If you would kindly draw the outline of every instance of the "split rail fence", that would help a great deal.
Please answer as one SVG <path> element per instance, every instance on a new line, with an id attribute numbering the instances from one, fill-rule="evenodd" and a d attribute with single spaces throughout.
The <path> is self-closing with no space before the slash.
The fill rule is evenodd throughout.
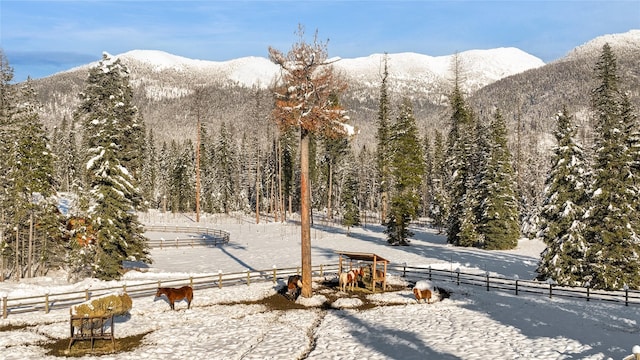
<path id="1" fill-rule="evenodd" d="M 626 305 L 640 305 L 640 291 L 636 290 L 624 289 L 613 291 L 598 290 L 587 287 L 577 287 L 559 286 L 552 282 L 519 279 L 517 276 L 510 278 L 498 276 L 492 276 L 487 272 L 463 272 L 458 269 L 452 270 L 433 269 L 429 266 L 425 267 L 391 264 L 388 270 L 399 274 L 403 277 L 408 277 L 414 280 L 430 280 L 442 286 L 446 284 L 459 286 L 464 285 L 483 287 L 488 291 L 495 291 L 510 292 L 516 295 L 527 294 L 543 295 L 549 297 L 581 299 L 587 301 L 603 301 L 619 303 Z"/>
<path id="2" fill-rule="evenodd" d="M 147 242 L 151 248 L 183 247 L 206 246 L 215 246 L 227 244 L 230 238 L 230 233 L 220 230 L 203 227 L 177 226 L 175 225 L 145 225 L 145 231 L 150 232 L 178 233 L 197 234 L 187 237 L 176 237 L 172 239 L 151 239 Z"/>
<path id="3" fill-rule="evenodd" d="M 212 275 L 192 276 L 185 278 L 133 284 L 124 284 L 120 286 L 52 294 L 48 293 L 35 296 L 10 298 L 5 294 L 1 294 L 2 319 L 11 314 L 16 314 L 32 312 L 48 312 L 53 309 L 66 308 L 94 297 L 121 291 L 128 293 L 133 298 L 140 298 L 155 295 L 157 287 L 175 287 L 189 285 L 195 290 L 243 284 L 249 285 L 253 282 L 271 281 L 275 284 L 280 279 L 285 279 L 291 275 L 300 273 L 300 267 L 273 269 L 227 273 L 220 272 Z M 389 274 L 404 277 L 409 281 L 430 280 L 437 286 L 451 289 L 463 285 L 483 287 L 488 291 L 510 292 L 516 295 L 525 294 L 541 295 L 551 298 L 564 298 L 581 299 L 585 301 L 600 301 L 617 303 L 627 305 L 640 305 L 640 291 L 625 289 L 617 291 L 608 291 L 586 288 L 558 286 L 551 283 L 494 276 L 484 273 L 474 273 L 404 265 L 390 264 L 388 268 Z M 313 266 L 312 270 L 313 276 L 337 275 L 339 264 Z"/>

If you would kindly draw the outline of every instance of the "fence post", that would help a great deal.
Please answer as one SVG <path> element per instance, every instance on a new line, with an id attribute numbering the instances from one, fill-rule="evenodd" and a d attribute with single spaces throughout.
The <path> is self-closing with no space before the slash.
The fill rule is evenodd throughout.
<path id="1" fill-rule="evenodd" d="M 320 264 L 320 275 L 321 277 L 324 276 L 323 264 Z"/>
<path id="2" fill-rule="evenodd" d="M 85 287 L 85 301 L 88 301 L 90 299 L 89 288 L 90 287 Z"/>
<path id="3" fill-rule="evenodd" d="M 403 273 L 402 277 L 406 277 L 406 262 L 404 262 L 403 265 Z"/>
<path id="4" fill-rule="evenodd" d="M 123 283 L 123 293 L 127 294 L 125 293 L 127 293 L 127 289 L 125 288 L 127 288 L 127 284 L 125 283 Z"/>
<path id="5" fill-rule="evenodd" d="M 457 280 L 457 284 L 459 287 L 460 283 L 460 268 L 456 268 Z"/>
<path id="6" fill-rule="evenodd" d="M 190 287 L 194 288 L 193 287 L 193 277 L 191 274 L 189 277 Z"/>
<path id="7" fill-rule="evenodd" d="M 273 281 L 274 285 L 276 283 L 277 273 L 277 269 L 276 265 L 273 265 Z"/>
<path id="8" fill-rule="evenodd" d="M 247 269 L 247 285 L 250 285 L 250 269 Z"/>
<path id="9" fill-rule="evenodd" d="M 160 242 L 160 249 L 163 249 L 163 245 L 164 239 L 165 238 L 161 237 Z"/>
<path id="10" fill-rule="evenodd" d="M 623 287 L 623 288 L 625 292 L 625 306 L 628 306 L 628 294 L 629 288 L 627 284 L 625 283 Z"/>
<path id="11" fill-rule="evenodd" d="M 588 280 L 585 284 L 586 289 L 587 293 L 587 301 L 591 300 L 590 299 L 590 283 Z"/>
<path id="12" fill-rule="evenodd" d="M 176 237 L 175 241 L 175 245 L 177 249 L 179 247 L 178 242 L 178 237 Z"/>
<path id="13" fill-rule="evenodd" d="M 489 273 L 487 270 L 486 275 L 486 290 L 489 291 L 490 289 L 490 284 Z"/>
<path id="14" fill-rule="evenodd" d="M 552 298 L 552 288 L 554 284 L 555 283 L 553 279 L 549 278 L 548 280 L 547 278 L 547 282 L 549 285 L 549 298 Z"/>
<path id="15" fill-rule="evenodd" d="M 48 288 L 45 292 L 45 313 L 48 314 L 49 312 L 49 292 Z"/>
<path id="16" fill-rule="evenodd" d="M 428 268 L 429 279 L 431 282 L 432 278 L 432 269 L 430 264 Z"/>
<path id="17" fill-rule="evenodd" d="M 7 309 L 7 305 L 8 299 L 7 294 L 2 294 L 2 315 L 3 319 L 6 319 L 7 317 L 8 312 Z"/>
<path id="18" fill-rule="evenodd" d="M 517 297 L 518 293 L 518 285 L 519 277 L 516 273 L 516 275 L 514 275 L 515 285 L 515 294 Z"/>
<path id="19" fill-rule="evenodd" d="M 219 270 L 218 273 L 218 286 L 221 290 L 222 286 L 222 270 Z"/>

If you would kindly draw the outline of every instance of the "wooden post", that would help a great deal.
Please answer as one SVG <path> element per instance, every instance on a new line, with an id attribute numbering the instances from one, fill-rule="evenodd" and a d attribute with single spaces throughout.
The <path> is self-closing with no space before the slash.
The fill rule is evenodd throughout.
<path id="1" fill-rule="evenodd" d="M 384 275 L 382 287 L 383 292 L 387 291 L 386 290 L 386 283 L 387 267 L 387 263 L 385 260 L 384 265 Z"/>
<path id="2" fill-rule="evenodd" d="M 85 289 L 85 301 L 88 301 L 90 297 L 89 290 L 89 289 L 87 286 Z"/>
<path id="3" fill-rule="evenodd" d="M 3 319 L 6 319 L 7 317 L 8 312 L 7 309 L 7 305 L 8 299 L 6 294 L 4 294 L 2 298 L 2 315 Z"/>
<path id="4" fill-rule="evenodd" d="M 193 289 L 193 277 L 191 274 L 189 277 L 190 288 L 191 286 Z"/>
<path id="5" fill-rule="evenodd" d="M 276 283 L 277 273 L 277 269 L 276 265 L 273 265 L 273 281 L 274 285 Z"/>
<path id="6" fill-rule="evenodd" d="M 48 314 L 49 312 L 49 293 L 48 289 L 45 293 L 45 313 Z"/>
<path id="7" fill-rule="evenodd" d="M 222 270 L 219 270 L 218 275 L 218 286 L 221 290 L 222 286 Z"/>
<path id="8" fill-rule="evenodd" d="M 486 275 L 486 289 L 488 292 L 490 288 L 489 277 L 489 273 L 487 270 Z"/>
<path id="9" fill-rule="evenodd" d="M 250 285 L 250 269 L 247 269 L 247 285 Z"/>
<path id="10" fill-rule="evenodd" d="M 376 293 L 375 292 L 377 276 L 376 271 L 377 267 L 376 260 L 376 256 L 373 257 L 372 277 L 372 292 Z"/>
<path id="11" fill-rule="evenodd" d="M 320 275 L 321 277 L 324 276 L 323 265 L 322 263 L 320 266 Z"/>

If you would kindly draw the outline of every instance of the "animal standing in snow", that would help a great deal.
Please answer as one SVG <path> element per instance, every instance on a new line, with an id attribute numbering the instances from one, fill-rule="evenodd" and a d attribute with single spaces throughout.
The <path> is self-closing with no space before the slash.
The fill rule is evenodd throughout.
<path id="1" fill-rule="evenodd" d="M 375 272 L 375 276 L 376 282 L 381 284 L 381 286 L 385 286 L 386 282 L 386 278 L 385 280 L 386 275 L 384 271 L 376 269 Z M 383 289 L 383 291 L 385 290 L 387 289 Z"/>
<path id="2" fill-rule="evenodd" d="M 291 275 L 293 276 L 289 276 L 287 284 L 287 295 L 290 299 L 294 299 L 295 300 L 299 296 L 302 286 L 301 275 Z"/>
<path id="3" fill-rule="evenodd" d="M 189 286 L 182 286 L 184 287 L 178 288 L 159 287 L 156 293 L 156 298 L 160 297 L 163 295 L 165 295 L 169 302 L 171 310 L 175 310 L 175 305 L 174 307 L 176 301 L 181 301 L 184 299 L 186 299 L 188 305 L 188 309 L 190 309 L 190 304 L 193 298 L 193 289 Z"/>
<path id="4" fill-rule="evenodd" d="M 416 284 L 413 289 L 414 296 L 419 304 L 422 300 L 426 300 L 429 304 L 432 297 L 433 289 L 432 285 L 429 281 L 423 280 L 419 280 Z"/>
<path id="5" fill-rule="evenodd" d="M 353 269 L 349 271 L 341 273 L 339 277 L 339 285 L 342 291 L 346 291 L 346 287 L 350 286 L 352 291 L 353 291 L 356 285 L 358 280 L 358 276 L 363 276 L 364 272 L 362 268 L 357 269 L 359 270 Z"/>

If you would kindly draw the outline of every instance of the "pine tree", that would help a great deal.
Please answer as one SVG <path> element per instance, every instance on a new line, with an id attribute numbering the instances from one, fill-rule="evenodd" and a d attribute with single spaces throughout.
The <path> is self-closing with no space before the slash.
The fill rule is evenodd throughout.
<path id="1" fill-rule="evenodd" d="M 636 289 L 640 288 L 640 239 L 636 231 L 638 228 L 636 211 L 637 195 L 633 185 L 632 152 L 629 147 L 629 133 L 624 130 L 629 127 L 624 121 L 629 118 L 623 105 L 624 101 L 620 91 L 616 59 L 609 45 L 605 44 L 595 67 L 595 75 L 599 83 L 592 93 L 592 107 L 594 112 L 595 130 L 599 135 L 595 142 L 595 160 L 593 166 L 593 176 L 585 237 L 589 244 L 587 255 L 589 265 L 591 285 L 595 288 L 610 289 L 620 289 L 626 284 L 629 288 Z"/>
<path id="2" fill-rule="evenodd" d="M 158 200 L 158 175 L 159 171 L 158 164 L 158 157 L 153 130 L 150 129 L 146 138 L 146 144 L 144 148 L 144 161 L 142 165 L 142 170 L 140 176 L 140 183 L 141 193 L 144 200 L 143 204 L 146 209 L 153 208 L 157 208 Z"/>
<path id="3" fill-rule="evenodd" d="M 182 212 L 189 212 L 195 210 L 195 191 L 194 150 L 194 146 L 191 139 L 187 139 L 181 148 L 176 142 L 172 141 L 170 152 L 171 159 L 169 185 L 169 199 L 171 212 L 175 213 Z M 219 194 L 219 191 L 214 194 Z"/>
<path id="4" fill-rule="evenodd" d="M 37 243 L 34 225 L 39 222 L 41 218 L 56 218 L 57 211 L 54 206 L 49 206 L 54 203 L 55 185 L 53 174 L 53 166 L 54 160 L 50 144 L 38 114 L 38 104 L 32 82 L 29 78 L 27 81 L 19 86 L 18 101 L 14 116 L 15 124 L 18 128 L 13 155 L 15 156 L 14 173 L 12 180 L 12 187 L 7 189 L 13 196 L 16 209 L 14 223 L 16 228 L 22 228 L 25 235 L 21 241 L 27 244 L 27 253 L 21 253 L 19 263 L 24 265 L 24 271 L 18 271 L 26 277 L 34 276 L 36 249 L 42 249 L 42 243 Z M 59 240 L 61 237 L 61 229 L 49 228 L 54 233 L 50 234 Z M 59 252 L 60 248 L 55 249 L 45 249 L 48 251 Z"/>
<path id="5" fill-rule="evenodd" d="M 417 218 L 420 201 L 420 193 L 422 178 L 424 171 L 424 157 L 412 106 L 409 100 L 405 99 L 400 108 L 398 119 L 392 126 L 390 130 L 390 148 L 392 156 L 391 173 L 393 180 L 393 186 L 391 198 L 391 205 L 388 213 L 386 234 L 388 242 L 393 245 L 408 245 L 408 240 L 413 234 L 408 228 L 411 220 Z"/>
<path id="6" fill-rule="evenodd" d="M 340 201 L 342 213 L 342 225 L 347 226 L 347 235 L 349 235 L 350 227 L 356 226 L 360 226 L 359 193 L 360 193 L 357 173 L 357 169 L 354 165 L 355 161 L 352 151 L 346 154 L 346 160 L 344 165 L 345 178 L 340 197 Z"/>
<path id="7" fill-rule="evenodd" d="M 462 229 L 462 221 L 471 209 L 464 209 L 465 199 L 470 181 L 469 177 L 473 175 L 471 168 L 471 158 L 473 145 L 472 140 L 472 135 L 474 131 L 473 124 L 473 115 L 466 103 L 458 83 L 456 83 L 453 91 L 450 97 L 450 101 L 452 110 L 451 121 L 451 127 L 448 136 L 446 157 L 449 170 L 447 177 L 444 182 L 448 188 L 447 200 L 448 198 L 447 239 L 448 243 L 455 245 L 460 245 L 460 240 L 459 236 Z"/>
<path id="8" fill-rule="evenodd" d="M 217 174 L 217 178 L 221 187 L 220 200 L 222 204 L 222 211 L 226 214 L 233 210 L 237 210 L 237 205 L 234 197 L 236 193 L 236 176 L 238 172 L 236 153 L 233 143 L 231 134 L 224 121 L 221 125 L 218 140 L 215 146 L 215 159 Z"/>
<path id="9" fill-rule="evenodd" d="M 379 202 L 381 219 L 383 226 L 387 218 L 387 212 L 389 204 L 389 194 L 391 187 L 391 176 L 390 172 L 391 152 L 389 148 L 390 136 L 390 102 L 388 92 L 388 58 L 385 53 L 384 62 L 384 66 L 380 88 L 379 105 L 377 120 L 378 125 L 376 138 L 377 142 L 376 153 L 376 159 L 378 183 L 378 189 L 380 193 L 380 200 Z"/>
<path id="10" fill-rule="evenodd" d="M 554 134 L 557 142 L 554 148 L 551 168 L 545 183 L 544 203 L 540 215 L 540 227 L 538 235 L 547 246 L 543 253 L 537 270 L 539 280 L 553 279 L 557 284 L 571 286 L 580 286 L 584 285 L 587 272 L 586 256 L 587 244 L 583 236 L 584 226 L 582 220 L 587 199 L 587 166 L 582 148 L 575 143 L 576 129 L 572 117 L 565 107 L 557 116 L 557 128 Z"/>
<path id="11" fill-rule="evenodd" d="M 105 53 L 97 66 L 90 69 L 77 114 L 83 120 L 84 142 L 87 147 L 87 181 L 89 186 L 90 202 L 89 214 L 92 225 L 96 232 L 96 243 L 89 245 L 93 255 L 92 272 L 93 276 L 103 279 L 116 279 L 120 277 L 124 260 L 135 260 L 149 262 L 147 239 L 143 235 L 143 229 L 137 218 L 135 207 L 140 198 L 136 179 L 126 165 L 138 168 L 137 158 L 135 144 L 139 145 L 137 125 L 139 121 L 136 108 L 132 102 L 132 91 L 129 81 L 128 69 L 118 60 Z M 132 136 L 136 137 L 133 142 L 125 136 Z M 137 154 L 142 154 L 141 149 L 137 148 Z"/>
<path id="12" fill-rule="evenodd" d="M 429 211 L 430 216 L 433 220 L 434 225 L 440 232 L 446 224 L 446 220 L 448 217 L 448 204 L 447 193 L 445 185 L 447 166 L 446 167 L 445 148 L 444 141 L 441 132 L 436 130 L 434 136 L 432 169 L 431 176 L 431 187 L 430 191 L 432 198 L 432 202 Z"/>
<path id="13" fill-rule="evenodd" d="M 497 110 L 491 126 L 492 130 L 488 163 L 481 175 L 481 180 L 479 186 L 482 201 L 480 205 L 479 231 L 484 241 L 483 247 L 490 250 L 497 249 L 502 250 L 516 248 L 520 234 L 518 203 L 515 192 L 516 181 L 511 163 L 511 156 L 507 146 L 507 134 L 506 125 L 501 113 Z"/>

